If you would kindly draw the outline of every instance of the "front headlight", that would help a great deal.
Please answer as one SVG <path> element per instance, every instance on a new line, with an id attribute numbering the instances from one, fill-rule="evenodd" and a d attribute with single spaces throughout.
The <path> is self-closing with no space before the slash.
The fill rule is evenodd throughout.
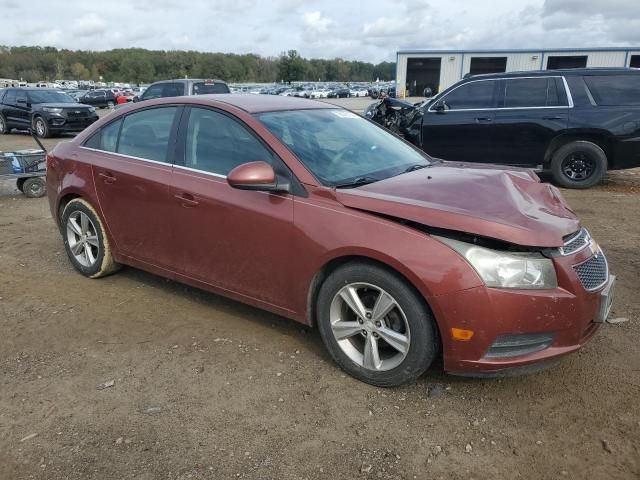
<path id="1" fill-rule="evenodd" d="M 50 113 L 62 113 L 63 109 L 62 108 L 48 107 L 43 107 L 43 111 Z"/>
<path id="2" fill-rule="evenodd" d="M 551 289 L 557 287 L 557 279 L 553 261 L 539 253 L 531 252 L 507 252 L 489 249 L 472 244 L 444 237 L 434 236 L 434 237 L 451 247 L 466 259 L 477 272 L 488 287 L 523 289 Z"/>

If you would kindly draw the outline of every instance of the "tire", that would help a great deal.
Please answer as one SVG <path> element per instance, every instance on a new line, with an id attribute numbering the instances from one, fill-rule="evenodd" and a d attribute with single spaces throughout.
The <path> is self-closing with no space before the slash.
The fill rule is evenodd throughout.
<path id="1" fill-rule="evenodd" d="M 22 189 L 18 183 L 18 188 L 23 192 L 26 197 L 31 198 L 38 198 L 43 197 L 46 193 L 46 183 L 44 177 L 31 177 L 24 179 L 22 185 Z"/>
<path id="2" fill-rule="evenodd" d="M 49 138 L 50 134 L 49 128 L 46 121 L 41 117 L 35 117 L 33 121 L 33 125 L 36 135 L 40 138 Z"/>
<path id="3" fill-rule="evenodd" d="M 86 200 L 79 198 L 74 198 L 66 205 L 61 216 L 61 230 L 66 251 L 71 263 L 77 271 L 89 278 L 101 278 L 116 271 L 121 267 L 113 259 L 110 246 L 102 221 L 94 209 Z M 88 222 L 84 223 L 83 216 Z M 94 241 L 89 241 L 90 237 Z"/>
<path id="4" fill-rule="evenodd" d="M 573 141 L 562 146 L 552 155 L 551 166 L 551 172 L 554 183 L 563 187 L 577 189 L 583 189 L 591 187 L 602 181 L 606 173 L 608 164 L 606 155 L 602 148 L 592 142 L 586 141 Z"/>
<path id="5" fill-rule="evenodd" d="M 381 387 L 393 387 L 414 381 L 428 369 L 438 352 L 439 342 L 437 330 L 432 314 L 423 300 L 401 276 L 374 264 L 364 263 L 349 263 L 338 268 L 327 277 L 320 288 L 317 300 L 317 323 L 324 344 L 332 358 L 341 368 L 354 377 L 366 383 Z M 376 319 L 376 303 L 380 298 L 393 300 L 386 305 L 395 305 Z M 365 318 L 355 313 L 358 308 L 352 309 L 344 298 L 354 299 L 354 291 L 364 310 Z M 389 339 L 401 347 L 394 347 L 385 340 Z M 377 351 L 378 357 L 371 353 L 367 356 L 367 352 Z M 351 305 L 357 304 L 351 299 Z"/>
<path id="6" fill-rule="evenodd" d="M 11 129 L 8 125 L 4 116 L 0 114 L 0 135 L 3 134 L 9 134 Z"/>
<path id="7" fill-rule="evenodd" d="M 23 187 L 26 179 L 24 178 L 18 178 L 16 182 L 16 185 L 19 191 L 23 193 L 24 193 L 24 189 Z"/>
<path id="8" fill-rule="evenodd" d="M 107 108 L 112 109 L 115 107 L 115 103 L 111 101 L 110 100 L 107 104 Z"/>

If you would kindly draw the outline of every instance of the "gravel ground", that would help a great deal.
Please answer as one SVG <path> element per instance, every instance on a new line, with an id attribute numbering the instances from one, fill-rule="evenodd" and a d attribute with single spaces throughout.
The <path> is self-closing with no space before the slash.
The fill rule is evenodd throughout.
<path id="1" fill-rule="evenodd" d="M 555 368 L 533 376 L 495 380 L 476 380 L 446 376 L 437 363 L 415 384 L 385 391 L 352 380 L 332 364 L 316 332 L 286 319 L 130 268 L 102 280 L 89 280 L 72 271 L 44 199 L 26 199 L 7 181 L 0 182 L 0 426 L 0 479 L 95 479 L 118 478 L 157 479 L 341 479 L 345 478 L 428 479 L 556 479 L 640 479 L 640 358 L 638 345 L 640 309 L 637 293 L 640 288 L 640 169 L 612 173 L 604 184 L 587 191 L 564 191 L 566 198 L 604 249 L 619 281 L 612 317 L 628 321 L 606 325 L 582 351 L 566 358 Z M 32 147 L 27 135 L 14 134 L 0 138 L 0 151 Z M 349 99 L 343 102 L 351 109 L 368 104 L 369 99 Z"/>

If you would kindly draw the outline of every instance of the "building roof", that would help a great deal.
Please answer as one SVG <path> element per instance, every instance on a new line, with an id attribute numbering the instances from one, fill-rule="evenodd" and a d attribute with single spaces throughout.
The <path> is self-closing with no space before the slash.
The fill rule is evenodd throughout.
<path id="1" fill-rule="evenodd" d="M 537 49 L 533 48 L 529 49 L 453 49 L 449 50 L 411 49 L 404 49 L 397 52 L 399 54 L 420 54 L 424 53 L 433 54 L 460 54 L 477 53 L 496 54 L 501 53 L 505 54 L 512 53 L 534 53 L 577 52 L 623 52 L 640 51 L 640 46 L 634 47 L 606 47 L 584 48 L 541 48 Z"/>

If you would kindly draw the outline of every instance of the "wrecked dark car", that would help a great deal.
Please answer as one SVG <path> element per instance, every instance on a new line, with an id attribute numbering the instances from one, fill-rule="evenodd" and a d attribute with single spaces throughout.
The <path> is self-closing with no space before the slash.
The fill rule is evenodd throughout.
<path id="1" fill-rule="evenodd" d="M 632 69 L 608 68 L 519 72 L 471 76 L 462 80 L 431 99 L 415 104 L 397 99 L 385 98 L 369 106 L 364 116 L 400 135 L 432 156 L 455 161 L 489 163 L 530 168 L 550 173 L 555 183 L 566 188 L 588 188 L 600 182 L 608 170 L 640 167 L 640 71 Z"/>

